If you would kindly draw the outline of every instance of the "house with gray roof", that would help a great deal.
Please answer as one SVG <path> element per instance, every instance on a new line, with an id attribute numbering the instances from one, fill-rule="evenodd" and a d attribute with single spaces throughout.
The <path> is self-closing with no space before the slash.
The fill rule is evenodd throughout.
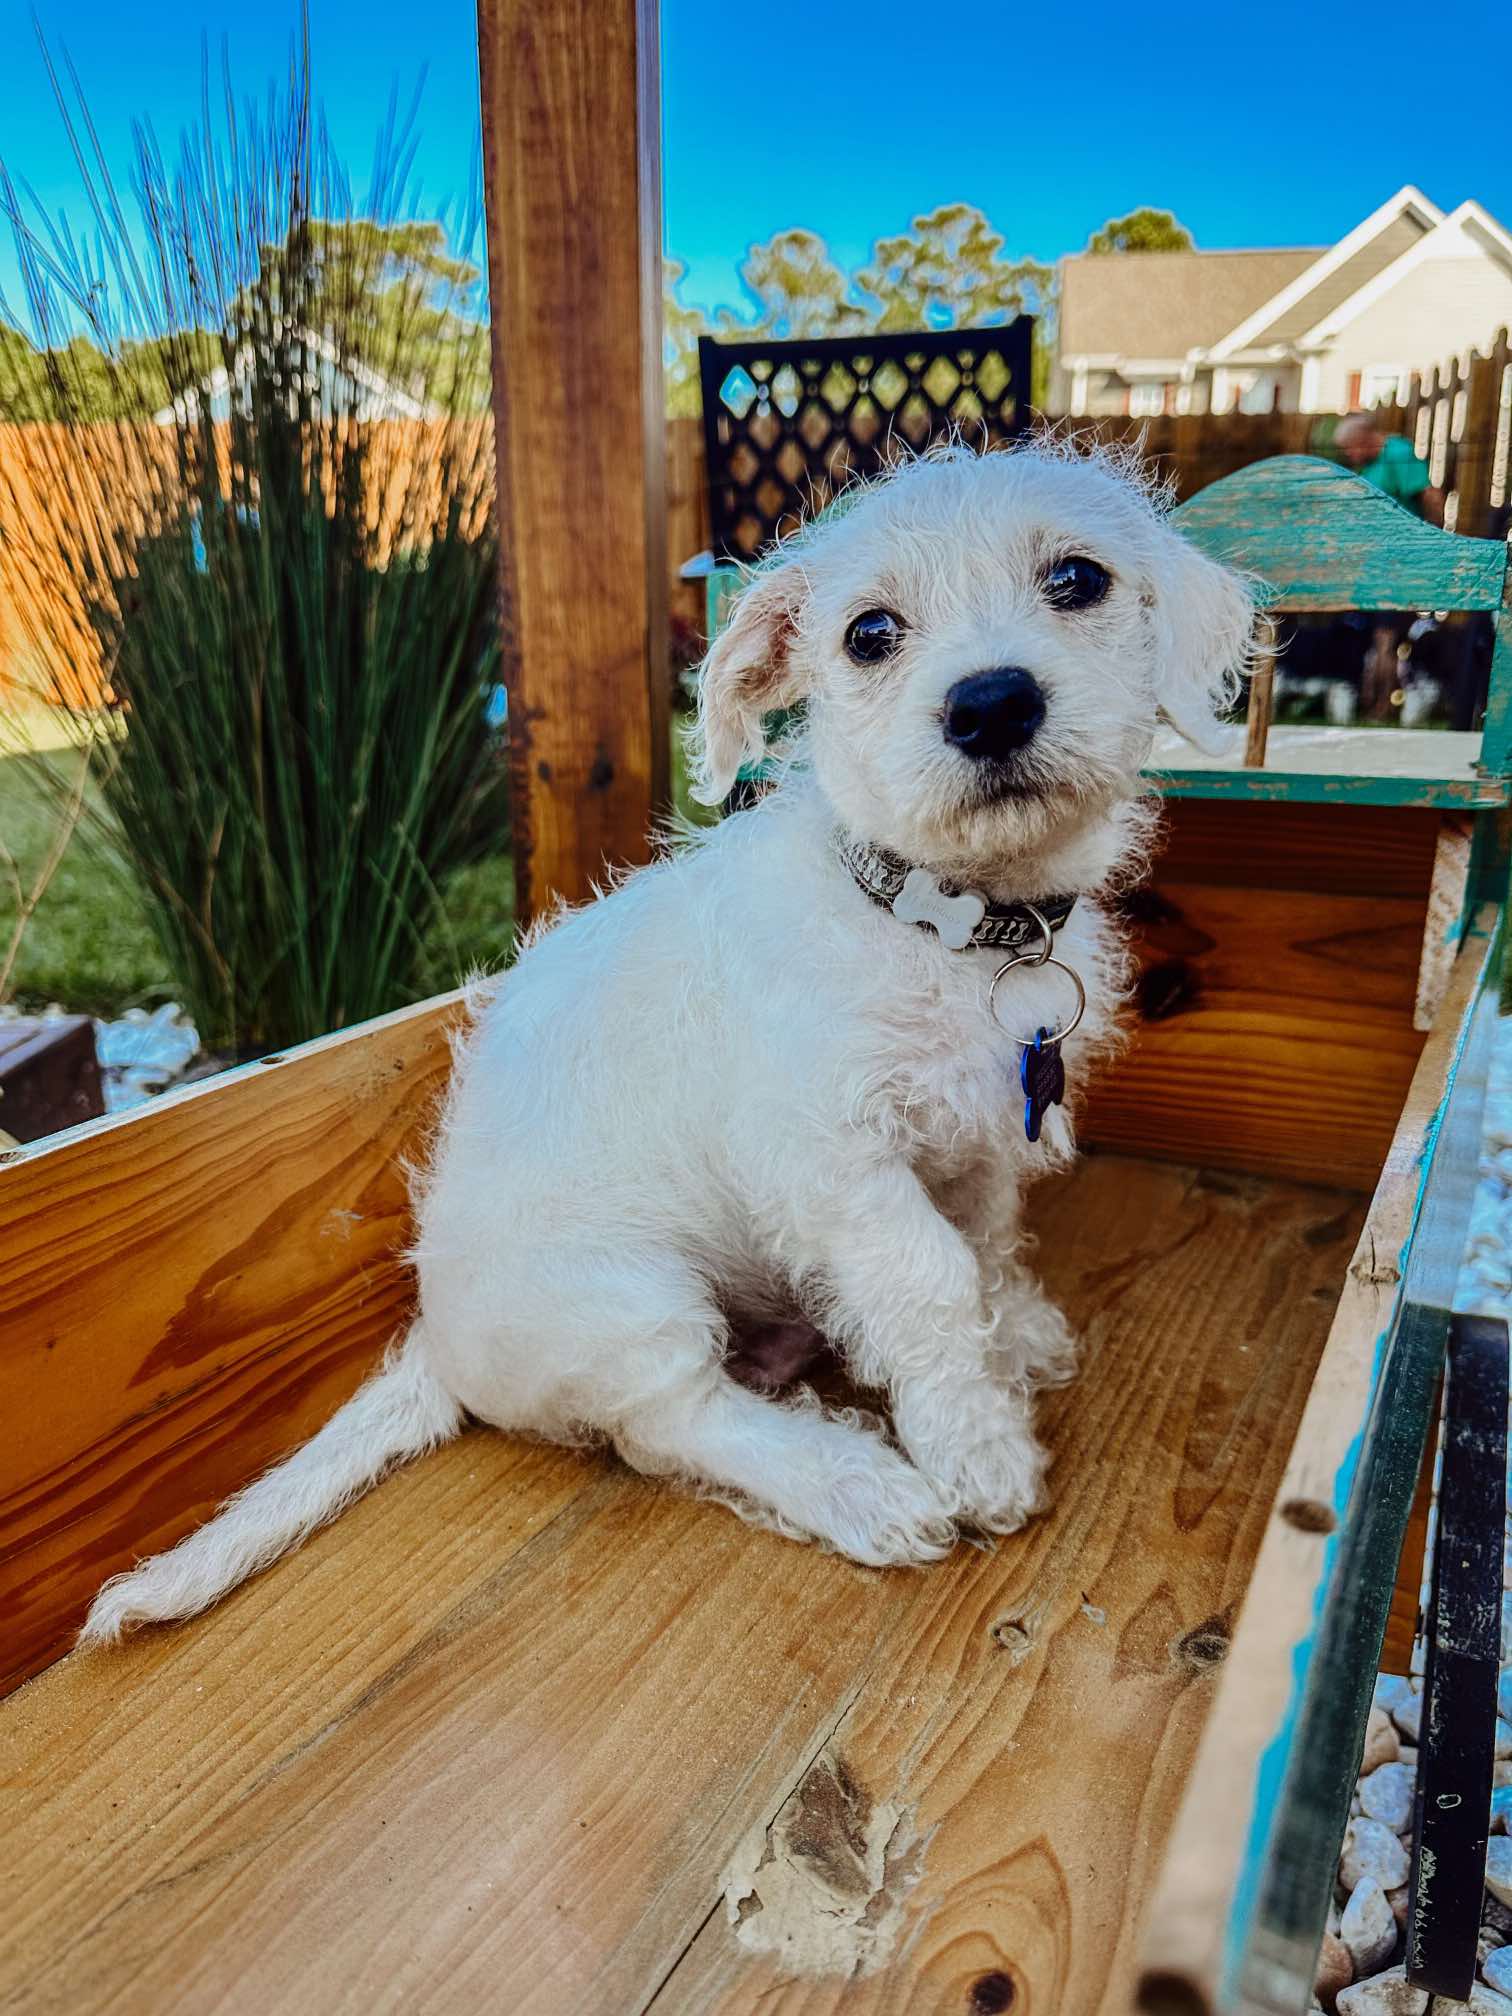
<path id="1" fill-rule="evenodd" d="M 1512 236 L 1477 203 L 1467 200 L 1447 215 L 1415 188 L 1408 185 L 1332 246 L 1260 250 L 1080 254 L 1061 264 L 1060 317 L 1050 410 L 1071 415 L 1131 415 L 1238 410 L 1340 413 L 1404 393 L 1410 373 L 1475 348 L 1485 350 L 1498 328 L 1512 322 Z"/>

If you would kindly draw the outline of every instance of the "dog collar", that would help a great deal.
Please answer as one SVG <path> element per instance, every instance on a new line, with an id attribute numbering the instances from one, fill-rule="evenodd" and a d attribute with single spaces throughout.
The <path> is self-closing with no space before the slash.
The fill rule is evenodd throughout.
<path id="1" fill-rule="evenodd" d="M 999 949 L 1014 952 L 1035 948 L 1042 939 L 1041 916 L 1057 932 L 1071 915 L 1076 896 L 1048 897 L 1034 905 L 990 903 L 978 890 L 958 887 L 878 846 L 836 834 L 836 849 L 859 888 L 881 907 L 888 909 L 902 922 L 933 929 L 946 947 L 956 951 L 978 948 Z"/>

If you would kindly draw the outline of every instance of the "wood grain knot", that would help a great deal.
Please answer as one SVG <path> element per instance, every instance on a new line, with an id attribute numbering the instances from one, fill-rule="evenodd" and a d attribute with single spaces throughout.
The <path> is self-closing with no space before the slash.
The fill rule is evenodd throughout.
<path id="1" fill-rule="evenodd" d="M 1169 1973 L 1150 1971 L 1142 1976 L 1136 1990 L 1136 2008 L 1148 2016 L 1209 2016 L 1210 2005 L 1201 1991 L 1189 1979 Z"/>
<path id="2" fill-rule="evenodd" d="M 1010 1653 L 1015 1662 L 1027 1656 L 1033 1642 L 1033 1633 L 1020 1619 L 1000 1619 L 991 1626 L 989 1635 L 998 1647 Z"/>
<path id="3" fill-rule="evenodd" d="M 614 766 L 607 753 L 601 749 L 589 771 L 587 779 L 587 786 L 590 791 L 606 791 L 612 783 L 615 775 Z"/>
<path id="4" fill-rule="evenodd" d="M 1228 1630 L 1222 1618 L 1212 1617 L 1182 1636 L 1173 1649 L 1177 1662 L 1199 1670 L 1219 1666 L 1226 1658 L 1231 1645 Z"/>
<path id="5" fill-rule="evenodd" d="M 972 1985 L 968 2002 L 969 2016 L 999 2016 L 1011 2008 L 1016 1998 L 1016 1989 L 1012 1976 L 1001 1970 L 995 1970 L 979 1977 Z"/>
<path id="6" fill-rule="evenodd" d="M 1180 912 L 1166 897 L 1153 888 L 1146 886 L 1126 890 L 1115 898 L 1115 907 L 1119 915 L 1130 924 L 1152 926 L 1180 922 Z"/>
<path id="7" fill-rule="evenodd" d="M 1334 1530 L 1337 1522 L 1333 1511 L 1319 1500 L 1306 1498 L 1291 1498 L 1280 1506 L 1280 1516 L 1289 1524 L 1300 1531 L 1326 1535 Z"/>
<path id="8" fill-rule="evenodd" d="M 1196 971 L 1184 960 L 1169 960 L 1150 967 L 1141 975 L 1137 990 L 1138 1009 L 1142 1020 L 1153 1022 L 1171 1018 L 1189 1008 L 1198 999 L 1200 987 Z"/>

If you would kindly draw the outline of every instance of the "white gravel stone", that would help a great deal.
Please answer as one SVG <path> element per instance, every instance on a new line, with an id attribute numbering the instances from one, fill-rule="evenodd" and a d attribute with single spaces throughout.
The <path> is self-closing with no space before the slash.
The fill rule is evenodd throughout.
<path id="1" fill-rule="evenodd" d="M 1359 1794 L 1363 1814 L 1384 1824 L 1399 1834 L 1411 1823 L 1416 1774 L 1407 1766 L 1398 1762 L 1382 1766 L 1360 1781 Z"/>
<path id="2" fill-rule="evenodd" d="M 1512 1995 L 1512 1948 L 1501 1946 L 1487 1952 L 1481 1961 L 1481 1974 L 1492 1989 L 1505 1996 Z"/>
<path id="3" fill-rule="evenodd" d="M 1506 1667 L 1500 1672 L 1498 1686 L 1498 1713 L 1503 1718 L 1512 1722 L 1512 1667 Z"/>
<path id="4" fill-rule="evenodd" d="M 1501 1626 L 1501 1660 L 1504 1664 L 1512 1663 L 1512 1591 L 1504 1591 L 1502 1599 Z"/>
<path id="5" fill-rule="evenodd" d="M 1319 1953 L 1314 1982 L 1314 1994 L 1326 2009 L 1334 2007 L 1334 1999 L 1340 1990 L 1350 1984 L 1354 1977 L 1353 1960 L 1348 1948 L 1332 1930 L 1324 1933 Z"/>
<path id="6" fill-rule="evenodd" d="M 1397 1706 L 1410 1695 L 1411 1689 L 1408 1680 L 1400 1675 L 1378 1674 L 1374 1685 L 1373 1705 L 1392 1715 Z"/>
<path id="7" fill-rule="evenodd" d="M 1419 1741 L 1422 1701 L 1422 1694 L 1409 1692 L 1407 1696 L 1392 1708 L 1392 1717 L 1400 1733 L 1413 1745 L 1417 1745 Z"/>
<path id="8" fill-rule="evenodd" d="M 1494 1755 L 1496 1759 L 1501 1760 L 1512 1758 L 1512 1723 L 1499 1714 L 1496 1722 Z"/>
<path id="9" fill-rule="evenodd" d="M 1456 2012 L 1465 2007 L 1471 2011 L 1473 2016 L 1512 2016 L 1512 1999 L 1480 1983 L 1474 1983 L 1472 1987 L 1468 2005 L 1446 2002 L 1442 2003 L 1446 2011 Z"/>
<path id="10" fill-rule="evenodd" d="M 1393 1831 L 1378 1820 L 1363 1817 L 1352 1821 L 1346 1832 L 1340 1866 L 1342 1879 L 1352 1894 L 1364 1877 L 1372 1877 L 1384 1891 L 1398 1888 L 1408 1880 L 1409 1857 Z M 1512 1839 L 1500 1837 L 1511 1852 Z"/>
<path id="11" fill-rule="evenodd" d="M 1369 1713 L 1359 1775 L 1363 1778 L 1384 1765 L 1398 1761 L 1400 1753 L 1400 1738 L 1388 1712 L 1383 1708 L 1374 1705 Z"/>
<path id="12" fill-rule="evenodd" d="M 1486 1889 L 1495 1900 L 1505 1906 L 1512 1906 L 1512 1838 L 1504 1834 L 1491 1837 L 1487 1849 L 1485 1883 Z"/>
<path id="13" fill-rule="evenodd" d="M 1398 1966 L 1339 1991 L 1336 2006 L 1340 2016 L 1424 2016 L 1429 2000 L 1427 1993 L 1407 1984 L 1404 1967 Z"/>
<path id="14" fill-rule="evenodd" d="M 1340 1935 L 1350 1954 L 1356 1979 L 1370 1975 L 1391 1957 L 1396 1945 L 1398 1930 L 1397 1921 L 1382 1886 L 1376 1879 L 1366 1876 L 1356 1885 L 1342 1914 Z"/>

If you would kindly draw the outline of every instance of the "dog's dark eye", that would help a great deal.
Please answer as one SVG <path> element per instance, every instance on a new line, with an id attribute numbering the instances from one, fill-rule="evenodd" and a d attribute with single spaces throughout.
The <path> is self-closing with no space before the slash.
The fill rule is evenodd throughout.
<path id="1" fill-rule="evenodd" d="M 903 630 L 901 619 L 888 610 L 879 608 L 864 612 L 851 623 L 845 636 L 845 649 L 854 662 L 869 665 L 880 663 L 894 654 L 900 646 Z"/>
<path id="2" fill-rule="evenodd" d="M 1065 612 L 1077 612 L 1093 606 L 1104 598 L 1110 585 L 1110 575 L 1100 564 L 1084 556 L 1070 556 L 1056 563 L 1044 577 L 1045 592 L 1052 607 Z"/>

